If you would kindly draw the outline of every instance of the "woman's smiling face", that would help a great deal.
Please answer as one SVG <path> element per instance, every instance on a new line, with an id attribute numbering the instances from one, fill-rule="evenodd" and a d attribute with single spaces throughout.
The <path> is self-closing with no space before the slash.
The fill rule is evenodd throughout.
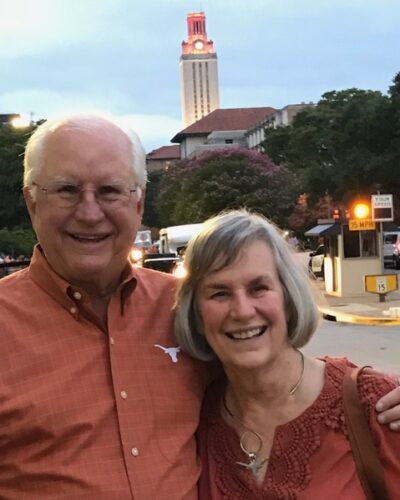
<path id="1" fill-rule="evenodd" d="M 197 296 L 197 305 L 202 319 L 205 336 L 210 346 L 225 366 L 249 368 L 259 368 L 274 360 L 279 353 L 287 344 L 287 323 L 285 313 L 284 295 L 271 249 L 264 241 L 256 240 L 245 247 L 234 262 L 226 267 L 205 277 L 199 288 Z"/>

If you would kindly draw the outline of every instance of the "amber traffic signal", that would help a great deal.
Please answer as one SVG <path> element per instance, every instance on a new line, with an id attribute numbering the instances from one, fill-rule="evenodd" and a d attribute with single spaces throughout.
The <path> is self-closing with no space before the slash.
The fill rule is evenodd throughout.
<path id="1" fill-rule="evenodd" d="M 348 209 L 342 209 L 334 209 L 332 213 L 332 218 L 336 220 L 350 219 L 351 217 L 350 213 Z"/>
<path id="2" fill-rule="evenodd" d="M 364 201 L 357 201 L 353 206 L 352 212 L 355 219 L 367 219 L 370 217 L 371 213 L 371 209 L 370 204 Z"/>

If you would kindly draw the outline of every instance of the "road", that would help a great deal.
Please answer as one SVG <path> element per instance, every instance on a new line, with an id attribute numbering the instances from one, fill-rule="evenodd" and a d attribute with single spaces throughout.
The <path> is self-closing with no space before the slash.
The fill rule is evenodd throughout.
<path id="1" fill-rule="evenodd" d="M 304 348 L 304 352 L 311 356 L 319 356 L 323 355 L 338 356 L 346 356 L 357 364 L 364 365 L 370 365 L 377 369 L 389 372 L 400 373 L 400 327 L 396 326 L 370 326 L 340 323 L 323 320 L 318 330 L 314 335 L 308 345 Z"/>
<path id="2" fill-rule="evenodd" d="M 398 274 L 400 280 L 400 270 L 393 267 L 394 266 L 390 266 L 386 265 L 384 269 L 384 274 Z"/>
<path id="3" fill-rule="evenodd" d="M 346 356 L 357 364 L 364 365 L 370 365 L 378 369 L 390 372 L 392 371 L 400 374 L 400 326 L 371 326 L 343 323 L 339 323 L 323 320 L 318 330 L 314 335 L 308 345 L 304 348 L 304 352 L 312 356 L 328 355 L 333 356 Z M 307 252 L 298 252 L 298 256 L 302 266 L 306 267 L 309 257 Z M 385 274 L 392 273 L 400 274 L 400 271 L 392 268 L 385 268 Z"/>

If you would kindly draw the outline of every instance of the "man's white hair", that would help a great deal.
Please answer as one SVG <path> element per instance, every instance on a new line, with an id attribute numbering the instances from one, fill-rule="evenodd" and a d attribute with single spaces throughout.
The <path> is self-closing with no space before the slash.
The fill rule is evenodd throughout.
<path id="1" fill-rule="evenodd" d="M 105 115 L 95 114 L 74 114 L 60 118 L 48 120 L 38 127 L 34 132 L 28 141 L 25 151 L 24 160 L 24 173 L 23 182 L 24 186 L 30 190 L 32 198 L 35 199 L 36 192 L 34 182 L 38 177 L 43 164 L 43 159 L 45 152 L 45 143 L 47 138 L 58 129 L 65 128 L 85 131 L 94 130 L 103 124 L 109 124 L 113 125 L 119 129 L 127 136 L 131 144 L 132 158 L 131 164 L 137 186 L 137 195 L 139 200 L 146 185 L 147 180 L 146 161 L 145 152 L 138 136 L 126 121 Z"/>

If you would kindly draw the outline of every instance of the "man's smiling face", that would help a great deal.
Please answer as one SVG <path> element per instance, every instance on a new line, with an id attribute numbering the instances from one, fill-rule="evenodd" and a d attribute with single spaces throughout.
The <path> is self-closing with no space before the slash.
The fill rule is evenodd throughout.
<path id="1" fill-rule="evenodd" d="M 98 203 L 95 192 L 99 187 L 120 186 L 128 190 L 136 187 L 132 164 L 131 144 L 127 136 L 114 125 L 105 122 L 100 123 L 89 129 L 61 127 L 47 137 L 45 141 L 42 167 L 35 181 L 37 185 L 35 202 L 26 192 L 25 194 L 33 225 L 48 261 L 55 271 L 72 284 L 79 285 L 89 282 L 102 288 L 117 280 L 127 261 L 127 256 L 140 223 L 143 206 L 142 199 L 138 200 L 136 192 L 131 193 L 122 203 L 105 205 Z M 39 188 L 67 182 L 83 190 L 77 205 L 65 207 L 59 200 L 57 195 Z"/>

